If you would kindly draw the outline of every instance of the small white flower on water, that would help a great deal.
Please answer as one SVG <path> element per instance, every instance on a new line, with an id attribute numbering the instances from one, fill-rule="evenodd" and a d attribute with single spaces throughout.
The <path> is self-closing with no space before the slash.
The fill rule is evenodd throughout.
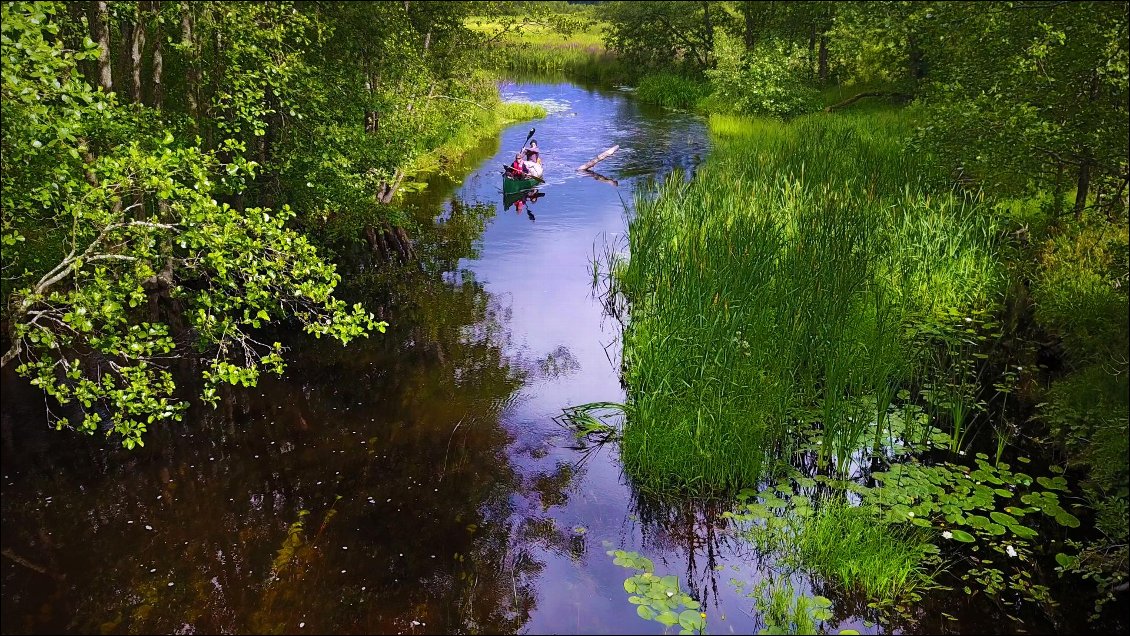
<path id="1" fill-rule="evenodd" d="M 966 455 L 966 452 L 964 451 L 959 451 L 959 455 L 963 455 L 962 456 Z"/>
<path id="2" fill-rule="evenodd" d="M 1007 545 L 1006 548 L 1006 553 L 1011 557 L 1017 557 L 1017 553 L 1015 549 L 1012 545 Z"/>
<path id="3" fill-rule="evenodd" d="M 969 317 L 965 317 L 964 319 L 966 323 L 971 322 L 972 322 L 972 319 Z"/>
<path id="4" fill-rule="evenodd" d="M 953 533 L 947 530 L 942 533 L 943 538 L 949 539 L 953 537 Z"/>
<path id="5" fill-rule="evenodd" d="M 912 518 L 915 516 L 913 512 L 912 511 L 908 511 L 907 516 Z"/>
<path id="6" fill-rule="evenodd" d="M 299 626 L 300 628 L 304 628 L 305 624 L 304 622 L 300 622 Z"/>
<path id="7" fill-rule="evenodd" d="M 667 596 L 670 597 L 674 595 L 674 592 L 672 591 L 667 591 Z"/>

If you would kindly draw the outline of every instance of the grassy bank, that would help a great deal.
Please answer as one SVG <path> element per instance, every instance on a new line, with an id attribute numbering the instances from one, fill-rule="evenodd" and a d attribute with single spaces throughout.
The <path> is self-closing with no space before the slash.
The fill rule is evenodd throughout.
<path id="1" fill-rule="evenodd" d="M 443 142 L 432 150 L 418 157 L 404 172 L 415 180 L 449 166 L 478 145 L 483 139 L 497 134 L 503 129 L 511 124 L 545 117 L 547 113 L 543 107 L 533 104 L 518 102 L 504 102 L 497 100 L 492 103 L 468 108 L 468 117 L 453 127 Z"/>
<path id="2" fill-rule="evenodd" d="M 619 273 L 617 285 L 631 302 L 631 320 L 623 339 L 631 415 L 623 431 L 622 452 L 625 466 L 641 484 L 658 489 L 718 490 L 757 483 L 777 460 L 791 457 L 801 433 L 817 427 L 825 441 L 818 454 L 821 465 L 845 470 L 853 453 L 868 443 L 863 430 L 890 407 L 898 390 L 940 380 L 922 344 L 924 334 L 940 332 L 997 298 L 999 278 L 992 244 L 997 230 L 980 207 L 939 190 L 925 163 L 903 153 L 903 143 L 912 128 L 914 113 L 903 109 L 848 117 L 806 116 L 789 123 L 715 116 L 710 121 L 716 144 L 711 158 L 690 185 L 671 178 L 653 195 L 639 195 L 629 234 L 631 260 Z"/>

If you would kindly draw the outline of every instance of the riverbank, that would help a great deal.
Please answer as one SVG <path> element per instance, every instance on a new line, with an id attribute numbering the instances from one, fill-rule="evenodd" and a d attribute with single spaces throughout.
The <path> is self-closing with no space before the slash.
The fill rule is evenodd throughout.
<path id="1" fill-rule="evenodd" d="M 776 557 L 885 609 L 871 618 L 890 628 L 914 624 L 890 609 L 908 603 L 930 603 L 923 590 L 939 585 L 964 586 L 973 594 L 1012 607 L 1019 623 L 1050 620 L 1032 607 L 1075 593 L 1055 576 L 1032 580 L 1031 570 L 1108 573 L 1117 560 L 1086 561 L 1094 546 L 1075 557 L 1043 547 L 1087 541 L 1081 518 L 1118 537 L 1120 522 L 1103 518 L 1124 506 L 1124 499 L 1096 501 L 1091 493 L 1117 485 L 1125 447 L 1125 376 L 1082 364 L 1066 376 L 1048 373 L 1034 340 L 1059 327 L 1077 360 L 1111 360 L 1126 341 L 1125 300 L 1113 257 L 1126 247 L 1125 228 L 1096 218 L 1029 248 L 1015 241 L 1022 219 L 1041 209 L 1033 200 L 1011 204 L 954 191 L 926 153 L 907 150 L 920 121 L 921 110 L 872 103 L 833 114 L 817 113 L 785 121 L 711 115 L 712 155 L 690 183 L 675 178 L 639 195 L 629 229 L 630 259 L 604 263 L 628 308 L 623 353 L 628 399 L 620 446 L 626 470 L 643 490 L 723 497 L 745 488 L 735 515 L 753 545 L 783 552 Z M 1032 408 L 1041 395 L 1051 400 L 1052 430 L 1078 432 L 1083 411 L 1096 416 L 1105 441 L 1071 463 L 1053 460 L 1054 449 L 1030 443 Z M 960 479 L 971 474 L 998 490 L 968 491 Z M 1034 324 L 1020 317 L 1030 301 L 1023 286 L 1029 283 L 1037 304 Z M 972 551 L 987 547 L 999 555 L 971 566 Z M 1097 406 L 1083 408 L 1081 387 L 1086 380 Z M 1115 472 L 1106 478 L 1077 470 L 1108 465 Z M 827 533 L 828 523 L 844 529 L 846 518 L 859 532 Z M 1077 335 L 1091 329 L 1103 334 L 1105 344 Z M 1098 604 L 1112 598 L 1109 585 L 1100 585 Z M 1041 265 L 1018 272 L 1019 264 L 1034 257 Z M 788 578 L 773 585 L 800 585 Z"/>

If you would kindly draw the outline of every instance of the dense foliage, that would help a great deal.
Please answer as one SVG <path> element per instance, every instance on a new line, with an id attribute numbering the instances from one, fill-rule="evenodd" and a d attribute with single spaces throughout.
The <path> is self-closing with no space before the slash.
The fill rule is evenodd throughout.
<path id="1" fill-rule="evenodd" d="M 192 393 L 214 404 L 220 384 L 254 385 L 262 371 L 282 372 L 284 346 L 263 334 L 269 325 L 287 322 L 345 342 L 385 326 L 359 305 L 349 307 L 332 295 L 340 277 L 325 256 L 344 219 L 355 242 L 367 227 L 381 230 L 404 220 L 390 202 L 398 187 L 428 152 L 473 128 L 481 134 L 501 120 L 497 91 L 490 79 L 472 70 L 479 37 L 462 25 L 471 3 L 5 2 L 3 9 L 3 273 L 5 365 L 11 364 L 65 407 L 53 415 L 56 426 L 115 434 L 129 448 L 140 443 L 148 426 L 179 417 Z M 203 381 L 196 390 L 177 390 L 190 369 Z"/>
<path id="2" fill-rule="evenodd" d="M 715 133 L 746 135 L 738 147 L 719 143 L 706 170 L 688 187 L 669 183 L 641 204 L 632 228 L 632 252 L 649 255 L 616 270 L 634 305 L 625 338 L 631 413 L 624 435 L 625 460 L 639 478 L 677 481 L 693 489 L 759 474 L 766 456 L 788 457 L 789 439 L 772 431 L 807 420 L 823 426 L 824 441 L 848 459 L 857 445 L 859 417 L 843 410 L 857 399 L 876 405 L 879 423 L 896 384 L 917 393 L 916 401 L 948 431 L 950 453 L 981 447 L 998 462 L 1009 452 L 1036 452 L 1067 470 L 1098 535 L 1070 540 L 1072 549 L 1057 556 L 1059 569 L 1098 582 L 1100 607 L 1126 588 L 1129 388 L 1127 193 L 1130 188 L 1130 23 L 1127 2 L 742 2 L 683 3 L 662 2 L 608 3 L 596 14 L 608 23 L 606 45 L 636 68 L 640 99 L 713 113 L 774 118 L 788 125 L 713 118 Z M 894 240 L 880 247 L 896 263 L 903 248 L 926 249 L 907 260 L 925 265 L 933 274 L 904 289 L 933 298 L 941 313 L 927 321 L 895 293 L 880 291 L 892 272 L 867 266 L 876 233 Z M 979 280 L 949 266 L 985 248 L 1006 278 L 991 293 L 957 302 L 936 290 L 958 280 Z M 980 220 L 967 228 L 953 216 L 929 232 L 909 234 L 877 209 L 853 224 L 857 210 L 877 205 L 919 220 L 950 197 Z M 776 254 L 823 245 L 856 244 L 849 269 L 812 259 L 795 272 Z M 882 204 L 885 179 L 870 172 L 894 159 L 918 166 L 888 206 Z M 779 150 L 801 165 L 778 165 L 781 156 L 760 153 L 796 125 L 807 127 L 815 149 L 793 144 Z M 841 356 L 882 362 L 890 351 L 875 345 L 885 340 L 914 354 L 890 369 L 841 362 Z M 784 354 L 797 338 L 813 343 L 824 366 Z M 902 327 L 870 340 L 871 325 L 893 306 Z M 770 244 L 790 224 L 827 234 L 826 239 L 785 238 L 780 246 Z M 842 303 L 827 307 L 806 297 L 807 285 L 826 285 Z M 894 105 L 910 102 L 909 127 L 886 131 Z M 862 181 L 836 195 L 840 165 Z M 895 370 L 887 387 L 860 378 Z M 787 293 L 746 282 L 782 280 Z M 815 335 L 794 332 L 810 321 L 824 327 Z M 872 135 L 889 138 L 890 148 L 875 147 Z M 840 330 L 836 315 L 857 312 Z M 678 87 L 659 96 L 652 83 Z M 817 405 L 807 415 L 797 402 Z M 913 376 L 932 368 L 936 377 Z M 648 420 L 663 424 L 646 433 Z"/>

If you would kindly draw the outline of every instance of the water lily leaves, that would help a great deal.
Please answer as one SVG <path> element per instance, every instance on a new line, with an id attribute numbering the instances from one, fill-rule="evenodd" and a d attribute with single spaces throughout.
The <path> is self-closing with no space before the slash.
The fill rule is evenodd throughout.
<path id="1" fill-rule="evenodd" d="M 704 629 L 705 622 L 700 613 L 691 608 L 680 613 L 678 617 L 678 622 L 683 629 L 691 631 Z"/>
<path id="2" fill-rule="evenodd" d="M 1055 517 L 1056 521 L 1061 525 L 1071 528 L 1075 528 L 1079 527 L 1080 523 L 1079 519 L 1073 515 L 1061 509 L 1056 512 Z"/>
<path id="3" fill-rule="evenodd" d="M 668 627 L 680 622 L 679 619 L 679 615 L 677 615 L 673 612 L 669 611 L 664 611 L 654 619 Z"/>
<path id="4" fill-rule="evenodd" d="M 990 522 L 989 518 L 979 515 L 969 515 L 966 519 L 966 523 L 971 527 L 978 529 L 986 529 Z"/>
<path id="5" fill-rule="evenodd" d="M 955 529 L 950 531 L 954 540 L 967 543 L 971 543 L 975 541 L 975 538 L 970 534 L 961 530 Z"/>
<path id="6" fill-rule="evenodd" d="M 1052 478 L 1044 477 L 1045 476 L 1038 477 L 1036 481 L 1042 486 L 1050 490 L 1058 490 L 1067 491 L 1067 480 L 1061 475 Z"/>
<path id="7" fill-rule="evenodd" d="M 757 503 L 750 503 L 745 506 L 747 512 L 743 517 L 748 516 L 750 520 L 754 520 L 755 521 L 767 518 L 773 514 L 763 504 Z"/>
<path id="8" fill-rule="evenodd" d="M 637 609 L 637 614 L 642 618 L 646 620 L 651 620 L 656 617 L 656 613 L 649 607 L 645 605 L 640 605 Z"/>
<path id="9" fill-rule="evenodd" d="M 1017 520 L 1008 514 L 997 511 L 993 511 L 989 514 L 992 520 L 1002 525 L 1011 527 L 1017 524 Z"/>

